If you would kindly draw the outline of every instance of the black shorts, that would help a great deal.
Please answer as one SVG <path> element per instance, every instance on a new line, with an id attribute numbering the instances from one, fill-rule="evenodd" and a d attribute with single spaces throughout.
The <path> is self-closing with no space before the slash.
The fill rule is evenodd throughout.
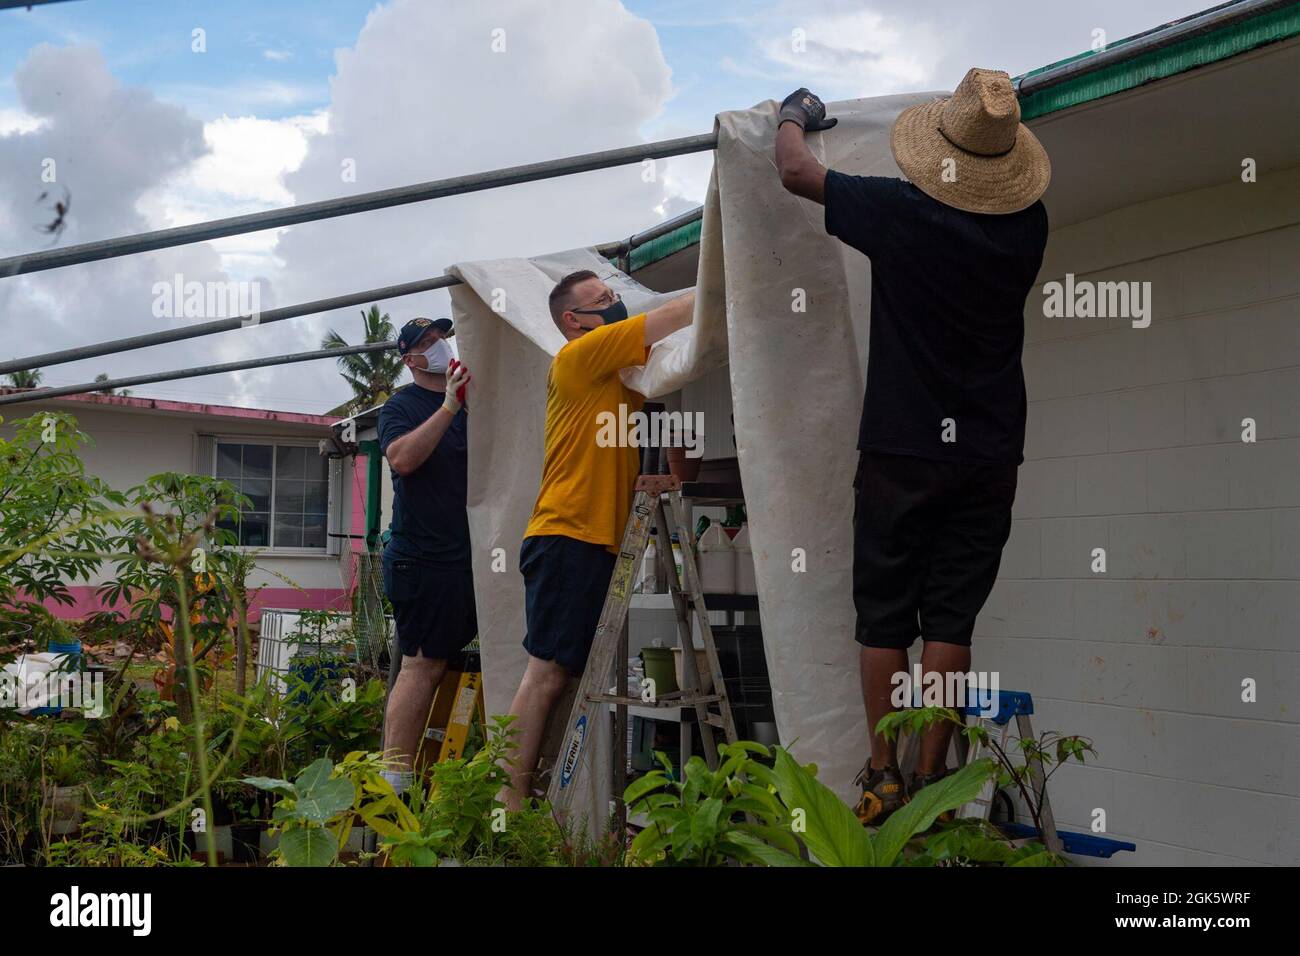
<path id="1" fill-rule="evenodd" d="M 418 653 L 427 658 L 442 660 L 449 659 L 471 642 L 477 633 L 477 624 L 472 572 L 468 569 L 447 569 L 416 560 L 384 557 L 383 574 L 385 591 L 393 608 L 401 654 L 412 657 Z"/>
<path id="2" fill-rule="evenodd" d="M 855 481 L 853 589 L 857 618 L 855 639 L 866 647 L 908 648 L 919 634 L 926 640 L 969 646 L 975 621 L 993 586 L 1010 528 L 1019 465 L 951 463 L 909 456 L 862 452 Z"/>
<path id="3" fill-rule="evenodd" d="M 581 674 L 584 669 L 605 600 L 617 556 L 603 546 L 556 535 L 525 537 L 520 550 L 520 570 L 526 581 L 526 636 L 522 645 L 532 657 L 557 662 L 572 674 Z"/>

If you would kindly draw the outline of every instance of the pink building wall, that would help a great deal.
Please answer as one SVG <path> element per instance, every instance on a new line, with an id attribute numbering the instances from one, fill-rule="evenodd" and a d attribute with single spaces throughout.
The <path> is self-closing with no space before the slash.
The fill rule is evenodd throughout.
<path id="1" fill-rule="evenodd" d="M 127 413 L 145 411 L 211 419 L 228 419 L 246 423 L 265 423 L 272 426 L 295 425 L 310 426 L 313 431 L 334 424 L 337 418 L 301 413 L 242 408 L 156 399 L 99 395 L 68 396 L 64 401 L 82 403 L 90 407 L 117 408 Z M 344 555 L 314 559 L 328 562 L 339 569 L 339 577 L 346 580 L 346 586 L 316 587 L 267 586 L 257 589 L 249 609 L 249 618 L 255 620 L 264 608 L 349 610 L 351 589 L 357 584 L 356 563 L 348 553 L 364 541 L 355 538 L 343 543 Z M 67 588 L 74 602 L 70 605 L 48 600 L 42 603 L 56 618 L 75 621 L 111 608 L 99 599 L 99 584 L 76 584 Z M 358 466 L 343 475 L 350 488 L 350 522 L 343 532 L 364 537 L 366 525 L 367 475 L 365 458 L 356 459 Z M 78 414 L 78 407 L 63 405 L 64 409 Z M 177 463 L 176 470 L 187 470 L 188 464 Z M 118 602 L 116 609 L 125 609 L 125 602 Z"/>

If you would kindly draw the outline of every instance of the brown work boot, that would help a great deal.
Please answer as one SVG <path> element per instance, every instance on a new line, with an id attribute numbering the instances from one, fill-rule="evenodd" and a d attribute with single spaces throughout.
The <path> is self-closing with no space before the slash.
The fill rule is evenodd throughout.
<path id="1" fill-rule="evenodd" d="M 906 803 L 908 799 L 904 789 L 902 777 L 896 766 L 888 766 L 884 768 L 871 768 L 869 760 L 853 781 L 863 787 L 863 795 L 854 810 L 859 820 L 865 826 L 879 826 L 894 812 Z"/>

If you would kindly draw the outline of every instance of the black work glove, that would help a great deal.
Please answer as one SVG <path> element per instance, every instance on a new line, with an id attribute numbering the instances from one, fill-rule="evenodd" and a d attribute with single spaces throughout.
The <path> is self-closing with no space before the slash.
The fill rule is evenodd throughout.
<path id="1" fill-rule="evenodd" d="M 835 118 L 827 118 L 825 104 L 814 94 L 805 88 L 800 88 L 785 98 L 781 105 L 777 126 L 787 121 L 794 122 L 807 132 L 816 132 L 832 128 L 839 121 Z"/>

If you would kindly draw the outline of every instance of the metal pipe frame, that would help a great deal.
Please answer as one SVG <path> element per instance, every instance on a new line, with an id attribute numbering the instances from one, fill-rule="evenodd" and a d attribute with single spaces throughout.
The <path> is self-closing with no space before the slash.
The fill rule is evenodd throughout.
<path id="1" fill-rule="evenodd" d="M 541 162 L 292 206 L 267 211 L 69 246 L 65 248 L 17 255 L 0 259 L 0 277 L 31 273 L 232 236 L 513 185 L 713 149 L 718 141 L 715 132 Z"/>
<path id="2" fill-rule="evenodd" d="M 0 395 L 0 406 L 42 401 L 77 394 L 107 391 L 118 388 L 280 365 L 292 364 L 323 359 L 333 359 L 353 354 L 374 352 L 397 348 L 397 342 L 389 341 L 329 349 L 318 350 L 224 363 L 179 370 L 145 374 L 82 384 L 33 389 Z"/>
<path id="3" fill-rule="evenodd" d="M 1112 46 L 1091 56 L 1084 56 L 1043 72 L 1021 78 L 1016 84 L 1017 93 L 1023 97 L 1189 39 L 1204 33 L 1223 28 L 1293 4 L 1297 0 L 1235 0 L 1179 20 L 1168 23 L 1130 38 L 1128 42 Z"/>
<path id="4" fill-rule="evenodd" d="M 462 281 L 452 275 L 438 277 L 368 290 L 269 310 L 258 315 L 214 320 L 194 325 L 76 347 L 0 362 L 0 374 L 42 368 L 225 332 L 256 325 L 265 325 L 289 319 L 457 285 Z M 702 217 L 703 207 L 698 207 L 620 242 L 606 243 L 596 248 L 600 254 L 613 258 Z"/>
<path id="5" fill-rule="evenodd" d="M 0 277 L 30 273 L 290 225 L 639 162 L 715 149 L 718 134 L 709 133 L 412 185 L 156 231 L 0 259 Z M 252 322 L 244 316 L 0 362 L 0 374 L 81 360 L 288 319 L 459 284 L 455 277 L 444 276 L 269 310 Z M 1026 96 L 1159 49 L 1290 5 L 1296 0 L 1234 0 L 1195 15 L 1157 27 L 1110 49 L 1016 80 L 1017 94 Z M 108 389 L 302 361 L 393 347 L 391 343 L 304 353 L 118 379 L 105 382 L 42 389 L 0 396 L 0 405 Z M 627 256 L 631 249 L 701 217 L 700 207 L 625 240 L 596 247 L 601 254 L 611 258 Z M 0 0 L 0 8 L 29 5 Z"/>

